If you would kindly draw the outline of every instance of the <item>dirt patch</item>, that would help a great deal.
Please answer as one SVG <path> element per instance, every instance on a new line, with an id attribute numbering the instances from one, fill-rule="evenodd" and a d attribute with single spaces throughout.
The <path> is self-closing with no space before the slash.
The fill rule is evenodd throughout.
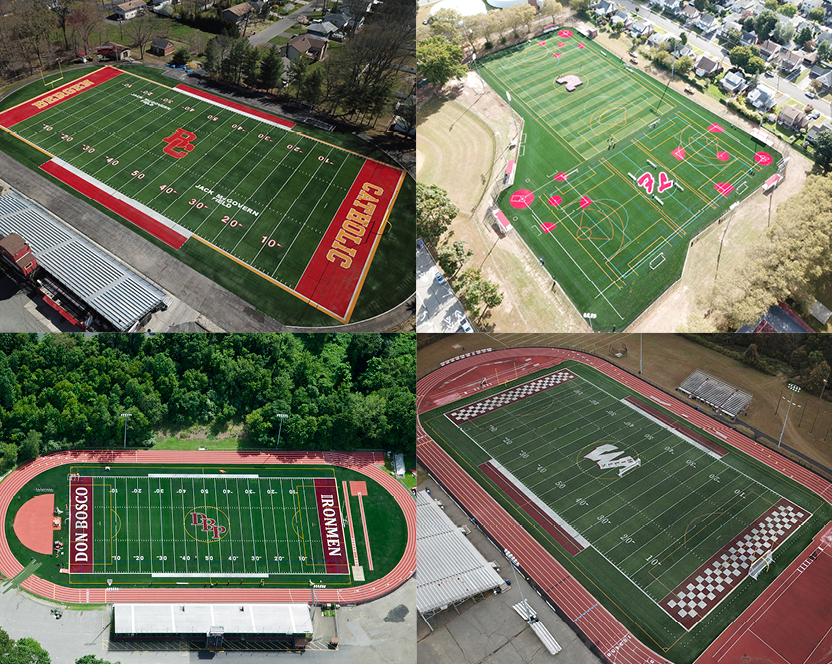
<path id="1" fill-rule="evenodd" d="M 751 394 L 753 398 L 748 415 L 738 418 L 775 439 L 779 438 L 785 417 L 787 403 L 780 398 L 787 398 L 787 376 L 774 377 L 759 372 L 743 364 L 674 334 L 619 334 L 589 335 L 548 334 L 526 335 L 466 335 L 464 351 L 459 348 L 459 340 L 453 337 L 444 338 L 433 344 L 419 349 L 417 369 L 420 377 L 439 367 L 440 362 L 465 352 L 490 347 L 497 349 L 522 346 L 560 346 L 593 352 L 638 376 L 639 369 L 639 345 L 643 343 L 643 378 L 681 399 L 686 397 L 675 389 L 696 369 L 701 369 Z M 801 392 L 794 400 L 783 439 L 785 444 L 832 469 L 832 404 L 824 400 L 815 419 L 819 404 L 817 397 Z M 628 345 L 628 356 L 621 358 L 609 356 L 608 347 L 612 343 Z"/>
<path id="2" fill-rule="evenodd" d="M 174 437 L 183 440 L 206 440 L 204 439 L 218 440 L 239 439 L 243 431 L 243 425 L 229 424 L 227 428 L 216 432 L 211 428 L 207 426 L 196 425 L 183 430 L 159 430 L 159 438 L 165 438 Z"/>
<path id="3" fill-rule="evenodd" d="M 417 172 L 419 181 L 437 185 L 447 190 L 451 199 L 460 209 L 460 214 L 453 222 L 445 239 L 449 241 L 463 240 L 475 253 L 467 266 L 482 269 L 484 278 L 499 284 L 504 295 L 503 303 L 492 311 L 487 323 L 487 329 L 504 331 L 542 329 L 581 331 L 587 328 L 579 313 L 560 289 L 555 287 L 551 279 L 515 231 L 503 237 L 497 231 L 490 213 L 490 198 L 485 191 L 502 177 L 508 157 L 508 145 L 516 133 L 514 120 L 506 103 L 473 71 L 462 80 L 451 82 L 443 89 L 442 94 L 426 101 L 419 109 Z"/>

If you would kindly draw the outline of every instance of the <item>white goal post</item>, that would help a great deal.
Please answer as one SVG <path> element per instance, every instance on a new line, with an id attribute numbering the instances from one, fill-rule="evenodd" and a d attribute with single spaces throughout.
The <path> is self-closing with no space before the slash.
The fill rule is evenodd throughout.
<path id="1" fill-rule="evenodd" d="M 756 580 L 761 572 L 768 569 L 769 565 L 773 562 L 773 556 L 771 551 L 768 551 L 753 563 L 749 568 L 749 576 Z"/>

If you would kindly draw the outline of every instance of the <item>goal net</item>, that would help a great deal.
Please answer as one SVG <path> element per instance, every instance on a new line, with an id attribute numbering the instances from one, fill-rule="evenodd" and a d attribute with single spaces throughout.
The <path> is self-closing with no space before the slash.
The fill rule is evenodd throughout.
<path id="1" fill-rule="evenodd" d="M 756 580 L 761 572 L 767 570 L 769 566 L 774 560 L 771 551 L 767 552 L 752 564 L 749 569 L 749 576 Z"/>

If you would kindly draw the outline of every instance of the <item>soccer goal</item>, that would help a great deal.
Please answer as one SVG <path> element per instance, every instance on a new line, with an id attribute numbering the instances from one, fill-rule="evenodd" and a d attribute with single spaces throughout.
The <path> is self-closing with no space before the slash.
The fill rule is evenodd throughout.
<path id="1" fill-rule="evenodd" d="M 769 565 L 773 562 L 773 557 L 771 551 L 768 551 L 762 556 L 754 562 L 753 562 L 749 568 L 749 576 L 756 580 L 761 572 L 768 569 Z"/>

